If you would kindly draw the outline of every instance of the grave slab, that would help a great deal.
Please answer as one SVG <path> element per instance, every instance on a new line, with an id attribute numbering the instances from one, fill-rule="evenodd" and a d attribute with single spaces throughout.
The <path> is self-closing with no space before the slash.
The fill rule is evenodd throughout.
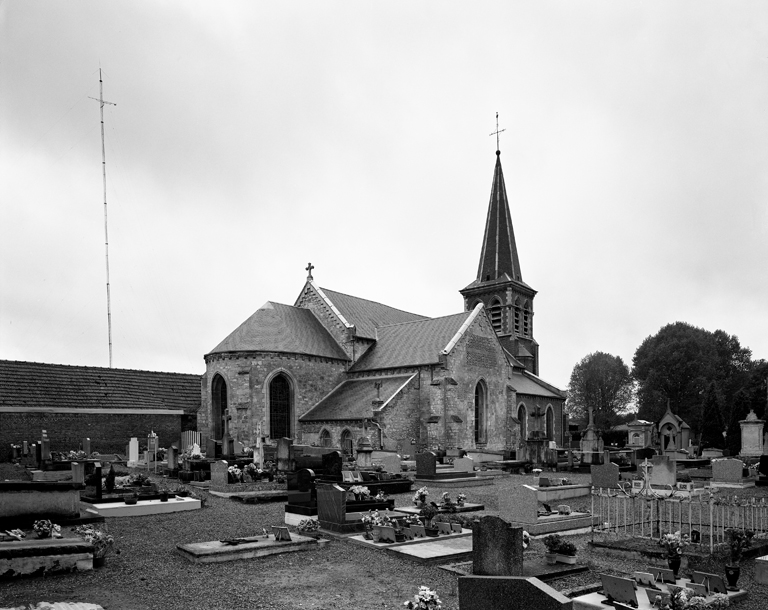
<path id="1" fill-rule="evenodd" d="M 187 497 L 179 498 L 171 499 L 162 503 L 159 499 L 145 500 L 138 500 L 136 504 L 132 505 L 117 502 L 109 503 L 100 503 L 86 504 L 87 507 L 96 512 L 96 514 L 102 517 L 128 517 L 177 512 L 200 509 L 202 504 L 199 499 Z"/>
<path id="2" fill-rule="evenodd" d="M 458 578 L 459 600 L 459 607 L 463 610 L 491 610 L 511 607 L 510 600 L 516 600 L 516 605 L 527 610 L 570 610 L 574 606 L 571 600 L 561 593 L 536 578 L 492 576 L 464 576 Z"/>
<path id="3" fill-rule="evenodd" d="M 64 537 L 60 539 L 35 539 L 30 536 L 22 541 L 0 542 L 0 578 L 10 578 L 20 576 L 43 575 L 51 573 L 93 569 L 93 550 L 90 544 L 68 532 L 63 532 Z"/>
<path id="4" fill-rule="evenodd" d="M 265 538 L 261 536 L 248 537 L 237 539 L 244 542 L 234 545 L 226 544 L 218 540 L 206 542 L 177 545 L 177 550 L 182 556 L 195 563 L 214 563 L 256 558 L 285 553 L 312 550 L 329 541 L 295 534 L 291 534 L 291 541 L 277 541 L 272 537 Z"/>
<path id="5" fill-rule="evenodd" d="M 463 530 L 460 534 L 456 533 L 434 537 L 419 538 L 401 543 L 377 543 L 365 539 L 363 535 L 357 535 L 347 538 L 351 542 L 381 549 L 404 559 L 427 565 L 436 565 L 470 559 L 472 555 L 472 530 Z"/>

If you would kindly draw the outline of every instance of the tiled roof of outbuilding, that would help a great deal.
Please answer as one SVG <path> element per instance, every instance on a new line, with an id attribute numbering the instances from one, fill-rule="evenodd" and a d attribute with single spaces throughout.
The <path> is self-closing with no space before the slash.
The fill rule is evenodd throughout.
<path id="1" fill-rule="evenodd" d="M 433 319 L 426 319 L 378 328 L 378 341 L 349 371 L 353 372 L 425 365 L 439 362 L 440 351 L 444 349 L 456 334 L 472 312 L 461 313 Z"/>
<path id="2" fill-rule="evenodd" d="M 322 288 L 322 291 L 349 323 L 355 325 L 358 337 L 376 339 L 376 328 L 389 325 L 429 319 L 425 316 L 407 312 L 376 302 Z"/>
<path id="3" fill-rule="evenodd" d="M 190 374 L 79 366 L 0 360 L 0 407 L 12 408 L 20 410 L 42 408 L 83 408 L 138 409 L 142 408 L 181 409 L 188 413 L 196 413 L 201 405 L 201 376 Z"/>
<path id="4" fill-rule="evenodd" d="M 399 391 L 414 375 L 405 375 L 379 376 L 346 380 L 304 415 L 299 418 L 301 422 L 317 421 L 327 421 L 370 418 L 372 413 L 373 400 L 381 400 L 385 404 L 393 398 Z M 377 391 L 375 384 L 381 382 L 381 388 Z"/>
<path id="5" fill-rule="evenodd" d="M 302 354 L 344 360 L 348 360 L 347 355 L 310 310 L 272 302 L 267 302 L 210 352 L 210 354 L 235 352 L 266 351 Z"/>

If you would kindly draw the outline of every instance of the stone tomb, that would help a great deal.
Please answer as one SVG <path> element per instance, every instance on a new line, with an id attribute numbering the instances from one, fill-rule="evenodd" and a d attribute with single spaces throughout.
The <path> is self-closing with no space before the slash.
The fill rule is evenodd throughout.
<path id="1" fill-rule="evenodd" d="M 572 610 L 573 602 L 566 596 L 536 578 L 471 575 L 458 577 L 459 606 L 460 610 L 498 610 L 515 607 L 523 608 L 527 610 Z"/>
<path id="2" fill-rule="evenodd" d="M 274 533 L 273 535 L 238 538 L 228 541 L 221 541 L 217 540 L 208 542 L 184 544 L 177 545 L 177 552 L 194 563 L 214 563 L 262 557 L 290 552 L 312 550 L 329 541 L 294 534 L 290 534 L 290 540 L 277 540 Z"/>
<path id="3" fill-rule="evenodd" d="M 755 478 L 744 475 L 744 464 L 740 459 L 732 458 L 712 459 L 712 478 L 709 485 L 714 488 L 745 488 L 755 486 Z"/>
<path id="4" fill-rule="evenodd" d="M 522 485 L 507 493 L 499 493 L 499 513 L 514 526 L 522 527 L 532 535 L 537 535 L 590 527 L 595 519 L 588 513 L 573 512 L 567 515 L 558 514 L 556 513 L 547 515 L 539 512 L 538 490 L 530 485 Z"/>
<path id="5" fill-rule="evenodd" d="M 457 479 L 462 479 L 475 478 L 475 472 L 459 471 L 442 469 L 438 473 L 437 461 L 437 457 L 435 453 L 430 451 L 426 451 L 416 455 L 416 482 L 422 482 L 427 483 L 432 482 L 449 481 Z"/>

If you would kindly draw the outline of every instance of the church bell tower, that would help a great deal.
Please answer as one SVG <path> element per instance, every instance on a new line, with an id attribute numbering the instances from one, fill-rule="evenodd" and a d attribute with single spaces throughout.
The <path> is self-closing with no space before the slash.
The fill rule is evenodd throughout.
<path id="1" fill-rule="evenodd" d="M 492 187 L 477 277 L 475 281 L 460 291 L 464 299 L 465 310 L 470 310 L 482 301 L 503 348 L 513 357 L 513 362 L 538 376 L 538 345 L 533 336 L 533 302 L 536 291 L 523 282 L 500 159 L 501 152 L 497 150 Z"/>

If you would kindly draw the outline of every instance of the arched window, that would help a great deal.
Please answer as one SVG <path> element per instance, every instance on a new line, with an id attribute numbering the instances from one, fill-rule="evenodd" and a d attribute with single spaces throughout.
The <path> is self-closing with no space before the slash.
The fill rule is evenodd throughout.
<path id="1" fill-rule="evenodd" d="M 487 443 L 487 400 L 485 384 L 481 381 L 476 384 L 474 400 L 474 429 L 475 443 Z"/>
<path id="2" fill-rule="evenodd" d="M 227 386 L 223 377 L 217 373 L 212 380 L 211 393 L 212 402 L 211 425 L 211 434 L 214 439 L 221 439 L 224 431 L 223 418 L 227 410 Z"/>
<path id="3" fill-rule="evenodd" d="M 353 455 L 352 433 L 346 428 L 342 433 L 340 438 L 341 442 L 342 453 L 346 455 Z"/>
<path id="4" fill-rule="evenodd" d="M 527 337 L 531 335 L 531 318 L 529 308 L 529 303 L 530 302 L 526 301 L 523 306 L 523 335 Z"/>
<path id="5" fill-rule="evenodd" d="M 517 416 L 520 423 L 520 439 L 523 441 L 527 440 L 528 436 L 527 415 L 527 410 L 524 404 L 520 404 L 518 410 L 518 414 Z"/>
<path id="6" fill-rule="evenodd" d="M 554 411 L 551 405 L 548 405 L 546 412 L 546 435 L 548 441 L 555 441 L 554 416 Z"/>
<path id="7" fill-rule="evenodd" d="M 325 447 L 332 447 L 332 441 L 330 433 L 327 429 L 323 429 L 320 434 L 319 441 L 320 446 Z"/>
<path id="8" fill-rule="evenodd" d="M 291 389 L 289 380 L 284 374 L 280 373 L 273 378 L 269 385 L 270 432 L 271 439 L 290 438 L 292 433 L 291 426 L 292 413 L 291 396 Z"/>
<path id="9" fill-rule="evenodd" d="M 489 313 L 493 329 L 498 333 L 502 331 L 502 309 L 500 301 L 498 299 L 494 299 L 491 304 L 489 309 Z"/>

